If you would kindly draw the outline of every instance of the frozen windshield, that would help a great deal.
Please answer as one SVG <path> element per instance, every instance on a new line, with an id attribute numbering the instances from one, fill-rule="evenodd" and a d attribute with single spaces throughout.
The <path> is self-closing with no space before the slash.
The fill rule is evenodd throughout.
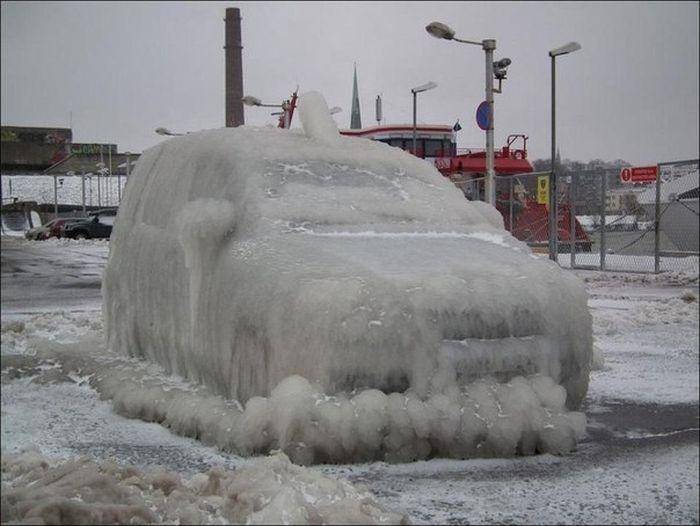
<path id="1" fill-rule="evenodd" d="M 438 213 L 441 206 L 439 198 L 444 192 L 438 175 L 434 184 L 409 175 L 400 168 L 387 166 L 365 167 L 331 162 L 327 160 L 311 160 L 301 163 L 269 162 L 263 177 L 263 210 L 266 217 L 293 228 L 314 229 L 343 225 L 347 226 L 376 225 L 414 225 L 428 222 Z"/>

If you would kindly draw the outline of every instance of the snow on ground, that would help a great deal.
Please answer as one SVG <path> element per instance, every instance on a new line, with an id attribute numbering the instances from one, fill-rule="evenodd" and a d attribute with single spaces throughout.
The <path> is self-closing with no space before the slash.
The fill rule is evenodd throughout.
<path id="1" fill-rule="evenodd" d="M 327 473 L 346 475 L 351 480 L 367 484 L 383 502 L 405 511 L 414 523 L 431 524 L 670 524 L 698 524 L 698 445 L 666 446 L 638 443 L 639 450 L 610 447 L 608 451 L 589 445 L 583 446 L 574 458 L 545 456 L 508 460 L 434 461 L 398 466 L 374 465 L 363 468 L 326 468 Z"/>
<path id="2" fill-rule="evenodd" d="M 632 400 L 651 403 L 697 403 L 699 386 L 698 373 L 698 299 L 697 274 L 670 274 L 665 277 L 668 281 L 663 283 L 664 275 L 655 276 L 602 274 L 597 272 L 577 271 L 584 280 L 588 280 L 589 306 L 593 315 L 595 344 L 601 351 L 605 361 L 604 369 L 592 374 L 588 400 Z"/>
<path id="3" fill-rule="evenodd" d="M 589 394 L 583 408 L 588 417 L 587 435 L 574 453 L 563 456 L 540 455 L 526 458 L 466 460 L 429 460 L 403 464 L 372 463 L 304 468 L 312 473 L 366 485 L 381 509 L 405 512 L 413 523 L 673 523 L 698 524 L 698 273 L 671 273 L 658 276 L 575 271 L 587 284 L 596 345 L 604 357 L 604 369 L 592 372 Z M 155 481 L 155 475 L 164 471 L 185 481 L 203 481 L 212 468 L 230 472 L 254 462 L 204 445 L 201 441 L 176 435 L 158 424 L 123 418 L 113 412 L 110 402 L 101 400 L 86 378 L 73 375 L 72 382 L 37 384 L 38 376 L 52 376 L 50 365 L 39 371 L 23 371 L 12 379 L 3 366 L 2 397 L 2 456 L 17 454 L 23 448 L 36 446 L 51 464 L 83 456 L 95 461 L 115 485 L 129 463 L 143 473 L 142 480 Z M 92 282 L 95 269 L 104 264 L 105 244 L 86 242 L 80 246 L 60 246 L 2 239 L 2 360 L 26 353 L 38 336 L 53 342 L 77 342 L 99 335 L 99 288 L 80 286 Z M 139 498 L 152 499 L 161 517 L 174 523 L 178 512 L 166 507 L 167 498 L 150 485 Z M 202 494 L 186 487 L 186 500 L 213 522 L 213 509 Z M 3 463 L 3 499 L 13 479 L 18 490 L 22 485 L 7 463 Z M 84 275 L 75 269 L 83 259 L 92 268 Z M 71 298 L 63 301 L 52 293 L 61 290 Z M 107 467 L 108 461 L 115 461 L 120 468 Z M 73 272 L 71 280 L 57 277 Z M 25 259 L 8 259 L 24 253 Z"/>

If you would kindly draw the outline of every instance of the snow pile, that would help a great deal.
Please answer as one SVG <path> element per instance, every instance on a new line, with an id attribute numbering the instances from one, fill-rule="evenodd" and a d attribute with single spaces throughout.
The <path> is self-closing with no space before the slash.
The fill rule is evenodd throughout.
<path id="1" fill-rule="evenodd" d="M 31 228 L 31 226 L 28 218 L 24 211 L 5 211 L 0 214 L 0 231 L 3 237 L 23 237 L 25 232 Z"/>
<path id="2" fill-rule="evenodd" d="M 406 516 L 388 511 L 378 504 L 366 488 L 356 487 L 345 481 L 331 479 L 308 469 L 293 465 L 283 453 L 277 453 L 269 457 L 255 460 L 233 472 L 218 467 L 184 480 L 176 473 L 165 471 L 144 472 L 132 466 L 121 466 L 111 462 L 97 462 L 85 457 L 58 462 L 47 459 L 34 450 L 15 455 L 2 455 L 2 523 L 61 524 L 362 524 L 409 524 Z"/>
<path id="3" fill-rule="evenodd" d="M 3 319 L 0 328 L 0 342 L 3 355 L 26 353 L 28 344 L 33 338 L 45 338 L 62 342 L 76 342 L 85 337 L 95 336 L 102 333 L 102 318 L 99 311 L 87 312 L 54 311 L 50 313 L 42 313 L 26 316 L 21 319 Z"/>
<path id="4" fill-rule="evenodd" d="M 682 286 L 697 284 L 700 276 L 698 270 L 699 266 L 697 257 L 687 257 L 683 258 L 674 258 L 674 266 L 684 265 L 688 268 L 684 270 L 665 271 L 658 274 L 646 273 L 620 273 L 610 272 L 573 270 L 583 281 L 595 287 L 602 286 L 618 286 L 622 283 L 630 284 Z"/>
<path id="5" fill-rule="evenodd" d="M 428 162 L 382 143 L 337 135 L 320 94 L 306 94 L 300 102 L 304 132 L 243 126 L 194 133 L 165 141 L 141 155 L 115 222 L 103 284 L 105 322 L 108 347 L 122 355 L 159 362 L 167 371 L 202 384 L 226 399 L 261 405 L 253 418 L 267 423 L 263 400 L 273 400 L 273 389 L 289 376 L 303 376 L 320 392 L 337 396 L 343 409 L 354 391 L 367 391 L 368 415 L 382 415 L 389 401 L 385 394 L 412 391 L 422 402 L 487 375 L 500 381 L 540 374 L 550 376 L 568 392 L 567 407 L 575 409 L 586 395 L 592 346 L 591 321 L 584 284 L 552 262 L 533 257 L 528 247 L 505 232 L 499 212 L 487 204 L 470 202 Z M 366 438 L 370 443 L 358 447 L 361 452 L 380 443 L 379 438 Z"/>
<path id="6" fill-rule="evenodd" d="M 61 247 L 72 247 L 95 246 L 109 246 L 109 238 L 97 239 L 83 239 L 61 238 L 54 237 L 44 240 L 30 240 L 25 238 L 22 233 L 22 237 L 12 237 L 12 241 L 13 245 L 36 246 L 38 243 L 40 246 Z"/>
<path id="7" fill-rule="evenodd" d="M 34 383 L 87 380 L 103 399 L 111 399 L 115 412 L 124 416 L 162 424 L 174 432 L 243 456 L 256 455 L 282 449 L 295 463 L 302 464 L 374 461 L 403 462 L 440 456 L 461 458 L 527 455 L 537 453 L 565 454 L 573 451 L 585 432 L 586 420 L 582 413 L 566 411 L 566 391 L 547 376 L 516 377 L 506 384 L 483 378 L 458 388 L 453 383 L 425 399 L 411 390 L 387 395 L 374 389 L 332 396 L 324 395 L 318 386 L 299 376 L 290 376 L 275 387 L 269 397 L 253 397 L 243 405 L 168 375 L 156 365 L 99 351 L 99 340 L 66 345 L 38 339 L 33 344 L 34 353 L 19 364 L 3 359 L 4 375 L 31 376 Z"/>
<path id="8" fill-rule="evenodd" d="M 664 325 L 685 324 L 690 323 L 698 324 L 700 315 L 696 294 L 690 290 L 679 293 L 678 297 L 661 298 L 650 301 L 643 301 L 639 300 L 627 303 L 623 309 L 616 309 L 613 313 L 609 313 L 605 316 L 594 316 L 594 330 L 596 334 L 612 335 L 635 328 L 642 328 L 647 327 L 651 324 Z"/>
<path id="9" fill-rule="evenodd" d="M 108 245 L 109 241 L 109 238 L 97 239 L 83 239 L 61 238 L 53 237 L 40 242 L 51 246 L 64 247 L 83 246 Z"/>

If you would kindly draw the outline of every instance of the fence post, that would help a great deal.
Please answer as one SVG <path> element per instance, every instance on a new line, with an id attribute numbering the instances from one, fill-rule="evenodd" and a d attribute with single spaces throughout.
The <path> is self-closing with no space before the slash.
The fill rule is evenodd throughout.
<path id="1" fill-rule="evenodd" d="M 129 180 L 130 174 L 130 152 L 126 152 L 126 171 L 125 186 L 127 185 Z M 120 196 L 120 203 L 121 201 L 121 194 Z"/>
<path id="2" fill-rule="evenodd" d="M 549 257 L 552 260 L 558 263 L 558 213 L 556 189 L 557 189 L 557 173 L 554 169 L 550 173 L 550 178 L 549 199 L 548 204 L 549 208 L 548 213 L 548 235 Z"/>
<path id="3" fill-rule="evenodd" d="M 97 206 L 101 208 L 101 192 L 100 181 L 101 177 L 99 171 L 98 171 L 96 175 L 97 179 Z"/>
<path id="4" fill-rule="evenodd" d="M 103 150 L 103 144 L 100 144 L 100 158 L 99 169 L 97 173 L 97 203 L 98 207 L 102 207 L 101 200 L 101 180 L 102 170 L 105 168 Z"/>
<path id="5" fill-rule="evenodd" d="M 655 220 L 654 224 L 655 228 L 654 247 L 654 271 L 657 275 L 660 271 L 660 200 L 661 194 L 660 190 L 661 180 L 660 166 L 657 165 L 657 172 L 655 192 Z"/>
<path id="6" fill-rule="evenodd" d="M 110 206 L 111 202 L 111 195 L 112 191 L 111 187 L 112 175 L 112 149 L 110 144 L 108 151 L 108 157 L 109 169 L 108 176 L 107 180 L 108 184 L 106 192 L 107 192 L 107 206 Z"/>
<path id="7" fill-rule="evenodd" d="M 58 207 L 57 186 L 57 175 L 53 175 L 54 183 L 54 218 L 58 218 Z"/>
<path id="8" fill-rule="evenodd" d="M 82 211 L 84 216 L 86 216 L 86 205 L 85 184 L 85 175 L 83 171 L 81 174 L 81 189 L 82 207 Z"/>
<path id="9" fill-rule="evenodd" d="M 601 194 L 600 211 L 601 215 L 600 232 L 600 270 L 605 270 L 605 261 L 606 247 L 605 238 L 606 216 L 606 202 L 607 182 L 607 178 L 604 169 L 601 173 Z"/>
<path id="10" fill-rule="evenodd" d="M 509 204 L 509 225 L 510 233 L 513 234 L 513 197 L 514 187 L 513 176 L 510 177 Z"/>
<path id="11" fill-rule="evenodd" d="M 571 260 L 570 265 L 571 269 L 575 268 L 576 260 L 576 224 L 575 205 L 576 207 L 575 198 L 575 185 L 576 177 L 574 173 L 570 174 L 571 180 L 569 187 L 570 218 L 570 254 Z"/>

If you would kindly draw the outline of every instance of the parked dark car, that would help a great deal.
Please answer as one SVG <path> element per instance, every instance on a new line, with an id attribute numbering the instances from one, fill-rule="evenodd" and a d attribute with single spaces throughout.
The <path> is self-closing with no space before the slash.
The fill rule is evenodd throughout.
<path id="1" fill-rule="evenodd" d="M 117 211 L 116 209 L 105 209 L 90 214 L 90 217 L 78 222 L 72 223 L 65 228 L 63 233 L 64 237 L 76 239 L 102 239 L 110 237 Z"/>
<path id="2" fill-rule="evenodd" d="M 84 218 L 56 218 L 44 224 L 29 230 L 25 233 L 25 238 L 32 240 L 44 240 L 53 237 L 59 238 L 64 236 L 64 231 L 67 226 L 76 222 L 84 221 Z"/>

